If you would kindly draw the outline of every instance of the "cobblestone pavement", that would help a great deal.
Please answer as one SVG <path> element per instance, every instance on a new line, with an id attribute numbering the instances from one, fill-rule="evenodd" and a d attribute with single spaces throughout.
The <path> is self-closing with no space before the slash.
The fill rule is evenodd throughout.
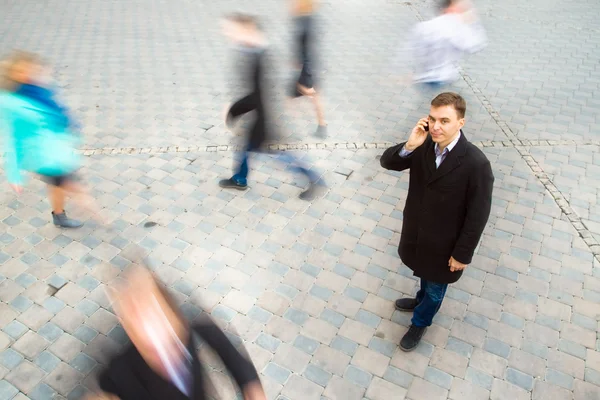
<path id="1" fill-rule="evenodd" d="M 235 137 L 224 128 L 219 115 L 237 89 L 216 18 L 226 11 L 247 9 L 265 15 L 277 62 L 272 81 L 280 89 L 288 83 L 289 31 L 285 5 L 275 0 L 239 1 L 146 0 L 89 2 L 69 0 L 4 0 L 0 5 L 0 50 L 18 47 L 38 51 L 54 61 L 65 98 L 85 125 L 87 178 L 116 231 L 109 233 L 90 223 L 78 231 L 62 231 L 51 226 L 43 185 L 34 181 L 20 198 L 4 189 L 0 194 L 0 399 L 79 399 L 94 386 L 94 376 L 110 352 L 118 350 L 126 339 L 103 292 L 142 248 L 158 275 L 172 288 L 186 315 L 193 319 L 206 309 L 238 342 L 242 339 L 261 375 L 271 400 L 493 399 L 600 400 L 600 343 L 597 334 L 600 311 L 600 204 L 600 135 L 594 130 L 600 106 L 598 1 L 588 0 L 565 2 L 479 1 L 491 46 L 464 64 L 463 79 L 454 87 L 468 99 L 467 136 L 481 147 L 492 162 L 496 178 L 493 211 L 477 254 L 461 280 L 450 288 L 441 310 L 419 348 L 411 354 L 399 352 L 397 345 L 409 322 L 409 316 L 393 310 L 394 298 L 415 294 L 417 282 L 396 254 L 409 176 L 381 170 L 378 157 L 389 143 L 399 141 L 422 112 L 411 91 L 383 78 L 391 53 L 413 22 L 430 15 L 430 2 L 326 0 L 322 7 L 323 54 L 321 68 L 330 138 L 321 143 L 309 135 L 314 127 L 311 106 L 300 99 L 291 110 L 278 105 L 274 114 L 283 139 L 280 145 L 313 161 L 331 187 L 327 195 L 311 204 L 296 199 L 303 183 L 262 155 L 253 160 L 252 188 L 243 194 L 220 191 L 215 181 L 230 173 Z M 206 354 L 224 399 L 235 398 L 214 360 Z"/>

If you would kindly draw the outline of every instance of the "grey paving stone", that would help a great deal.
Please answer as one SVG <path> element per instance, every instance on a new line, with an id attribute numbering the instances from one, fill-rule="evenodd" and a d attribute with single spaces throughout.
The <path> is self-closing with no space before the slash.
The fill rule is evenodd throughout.
<path id="1" fill-rule="evenodd" d="M 467 312 L 464 318 L 464 321 L 479 328 L 488 330 L 487 329 L 489 325 L 489 319 L 483 315 L 477 314 L 471 312 Z"/>
<path id="2" fill-rule="evenodd" d="M 518 316 L 508 313 L 502 313 L 501 318 L 501 322 L 502 322 L 513 327 L 517 329 L 523 329 L 525 324 L 525 320 L 522 318 Z"/>
<path id="3" fill-rule="evenodd" d="M 284 315 L 284 319 L 285 318 L 300 326 L 302 326 L 307 320 L 309 316 L 307 313 L 295 309 L 289 308 Z"/>
<path id="4" fill-rule="evenodd" d="M 332 376 L 332 374 L 318 367 L 313 364 L 309 364 L 304 371 L 303 376 L 309 380 L 323 387 L 325 387 L 330 380 Z"/>
<path id="5" fill-rule="evenodd" d="M 361 309 L 358 312 L 355 316 L 355 319 L 360 322 L 364 324 L 373 328 L 377 328 L 378 327 L 380 322 L 381 322 L 381 318 L 378 316 L 370 312 Z"/>
<path id="6" fill-rule="evenodd" d="M 51 342 L 53 342 L 57 339 L 65 332 L 56 325 L 51 322 L 49 322 L 43 326 L 38 330 L 38 334 L 47 340 Z"/>
<path id="7" fill-rule="evenodd" d="M 558 349 L 563 352 L 582 359 L 586 359 L 587 352 L 587 348 L 577 343 L 572 342 L 564 339 L 560 339 L 558 345 Z"/>
<path id="8" fill-rule="evenodd" d="M 361 289 L 349 286 L 345 289 L 344 294 L 347 296 L 355 300 L 360 302 L 364 302 L 367 297 L 368 294 L 369 293 Z"/>
<path id="9" fill-rule="evenodd" d="M 343 378 L 356 385 L 364 388 L 368 388 L 373 378 L 373 375 L 366 371 L 353 365 L 349 365 L 344 373 Z"/>
<path id="10" fill-rule="evenodd" d="M 47 351 L 43 351 L 45 352 L 40 353 L 34 361 L 35 364 L 43 370 L 48 373 L 52 371 L 60 363 L 60 359 Z"/>
<path id="11" fill-rule="evenodd" d="M 350 340 L 344 337 L 336 336 L 332 342 L 331 347 L 344 353 L 350 356 L 354 355 L 359 346 L 357 343 Z"/>
<path id="12" fill-rule="evenodd" d="M 491 390 L 494 379 L 492 376 L 488 375 L 481 371 L 469 367 L 466 372 L 465 380 L 483 388 L 487 390 Z"/>
<path id="13" fill-rule="evenodd" d="M 585 381 L 597 386 L 600 386 L 600 372 L 597 371 L 593 369 L 586 368 L 584 377 Z"/>
<path id="14" fill-rule="evenodd" d="M 281 343 L 281 341 L 269 335 L 263 333 L 257 338 L 256 343 L 260 346 L 272 352 L 275 352 Z"/>
<path id="15" fill-rule="evenodd" d="M 44 300 L 42 304 L 42 306 L 52 313 L 55 314 L 59 312 L 65 307 L 65 303 L 61 300 L 51 296 Z"/>
<path id="16" fill-rule="evenodd" d="M 378 352 L 388 357 L 392 357 L 397 348 L 397 344 L 388 341 L 377 337 L 373 337 L 369 344 L 369 348 Z"/>
<path id="17" fill-rule="evenodd" d="M 97 362 L 90 357 L 83 353 L 80 353 L 72 359 L 69 365 L 82 374 L 86 375 L 92 371 L 97 364 Z"/>
<path id="18" fill-rule="evenodd" d="M 277 382 L 281 384 L 285 383 L 289 377 L 291 373 L 290 371 L 286 369 L 281 367 L 274 363 L 269 363 L 265 368 L 263 372 L 264 374 Z"/>
<path id="19" fill-rule="evenodd" d="M 495 339 L 490 338 L 486 340 L 483 349 L 489 352 L 504 358 L 508 358 L 510 351 L 510 346 L 507 344 L 502 342 Z"/>
<path id="20" fill-rule="evenodd" d="M 574 379 L 573 377 L 558 371 L 548 368 L 546 372 L 546 376 L 545 378 L 547 382 L 551 382 L 556 385 L 560 386 L 567 389 L 572 390 L 573 386 Z"/>
<path id="21" fill-rule="evenodd" d="M 19 393 L 19 389 L 16 388 L 11 384 L 5 380 L 0 380 L 0 399 L 4 399 L 8 400 L 12 399 Z"/>
<path id="22" fill-rule="evenodd" d="M 467 343 L 457 339 L 453 337 L 449 337 L 445 349 L 452 351 L 464 357 L 469 358 L 471 357 L 473 350 L 473 346 Z"/>
<path id="23" fill-rule="evenodd" d="M 231 322 L 236 314 L 236 312 L 228 307 L 221 305 L 219 305 L 213 309 L 212 314 L 215 318 L 218 318 L 223 320 L 227 322 Z"/>
<path id="24" fill-rule="evenodd" d="M 506 372 L 506 377 L 507 381 L 516 385 L 528 391 L 533 390 L 534 379 L 533 377 L 511 368 L 508 368 Z"/>
<path id="25" fill-rule="evenodd" d="M 9 369 L 16 368 L 23 360 L 23 356 L 17 352 L 9 348 L 0 353 L 0 364 Z"/>
<path id="26" fill-rule="evenodd" d="M 345 319 L 343 315 L 336 312 L 327 308 L 321 313 L 320 318 L 338 328 L 341 327 Z"/>
<path id="27" fill-rule="evenodd" d="M 15 340 L 19 338 L 28 331 L 28 327 L 19 322 L 15 320 L 11 322 L 2 329 L 2 331 L 9 335 L 11 337 Z"/>
<path id="28" fill-rule="evenodd" d="M 594 319 L 578 314 L 573 314 L 571 320 L 572 323 L 582 327 L 582 328 L 590 330 L 593 330 L 597 328 L 597 323 Z"/>
<path id="29" fill-rule="evenodd" d="M 27 310 L 33 303 L 31 300 L 23 296 L 20 295 L 16 297 L 10 302 L 11 307 L 20 312 L 23 312 Z"/>
<path id="30" fill-rule="evenodd" d="M 449 390 L 452 384 L 453 376 L 433 367 L 428 367 L 425 372 L 424 379 L 436 385 L 444 388 Z"/>
<path id="31" fill-rule="evenodd" d="M 98 335 L 97 331 L 89 327 L 84 325 L 85 326 L 80 326 L 73 334 L 76 338 L 85 343 L 89 343 Z"/>
<path id="32" fill-rule="evenodd" d="M 317 349 L 319 345 L 319 342 L 301 335 L 299 335 L 294 341 L 293 345 L 297 348 L 301 350 L 310 355 L 314 354 Z"/>

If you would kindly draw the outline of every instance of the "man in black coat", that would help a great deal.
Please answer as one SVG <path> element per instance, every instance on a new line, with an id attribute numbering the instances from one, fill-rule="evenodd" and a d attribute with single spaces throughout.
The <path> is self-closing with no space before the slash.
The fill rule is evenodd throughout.
<path id="1" fill-rule="evenodd" d="M 448 284 L 456 282 L 471 261 L 490 214 L 494 178 L 489 161 L 481 150 L 469 142 L 462 131 L 465 121 L 466 101 L 456 93 L 445 92 L 432 99 L 429 116 L 421 119 L 413 129 L 407 141 L 386 150 L 381 158 L 381 166 L 386 169 L 400 171 L 410 169 L 410 183 L 403 215 L 403 225 L 398 252 L 404 264 L 413 270 L 414 275 L 421 278 L 420 289 L 415 298 L 396 299 L 395 305 L 398 310 L 413 312 L 411 326 L 400 342 L 401 350 L 408 351 L 415 349 L 442 303 Z"/>

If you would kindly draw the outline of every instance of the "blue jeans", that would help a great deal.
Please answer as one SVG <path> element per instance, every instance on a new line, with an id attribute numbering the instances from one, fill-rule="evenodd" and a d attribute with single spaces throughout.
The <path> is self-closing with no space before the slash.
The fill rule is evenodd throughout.
<path id="1" fill-rule="evenodd" d="M 311 184 L 316 183 L 319 179 L 319 175 L 313 171 L 301 165 L 301 161 L 288 152 L 277 152 L 278 157 L 276 157 L 277 160 L 290 166 L 292 171 L 306 176 Z M 246 185 L 249 171 L 248 160 L 250 151 L 244 151 L 238 155 L 239 159 L 239 165 L 237 171 L 232 178 L 235 182 L 242 185 Z"/>
<path id="2" fill-rule="evenodd" d="M 444 297 L 449 284 L 445 284 L 430 282 L 421 279 L 420 288 L 416 296 L 418 303 L 417 307 L 414 309 L 412 321 L 411 320 L 412 325 L 419 327 L 425 327 L 430 326 L 435 315 L 441 306 Z"/>

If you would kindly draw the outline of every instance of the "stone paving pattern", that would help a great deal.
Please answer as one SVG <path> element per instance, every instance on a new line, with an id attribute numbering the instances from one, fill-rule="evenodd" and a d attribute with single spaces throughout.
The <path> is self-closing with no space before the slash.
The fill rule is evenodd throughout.
<path id="1" fill-rule="evenodd" d="M 600 344 L 597 333 L 600 314 L 600 264 L 586 240 L 600 241 L 600 159 L 598 155 L 599 57 L 598 3 L 591 0 L 568 2 L 478 1 L 491 45 L 463 65 L 465 79 L 454 85 L 469 101 L 466 135 L 479 142 L 492 163 L 496 179 L 492 214 L 476 256 L 461 280 L 450 288 L 441 310 L 417 351 L 405 354 L 397 346 L 411 319 L 393 308 L 393 299 L 414 294 L 418 284 L 396 254 L 409 175 L 383 171 L 378 160 L 384 142 L 399 142 L 425 108 L 413 100 L 414 92 L 386 79 L 390 55 L 413 22 L 430 14 L 431 2 L 325 0 L 322 8 L 324 97 L 331 136 L 322 145 L 310 136 L 314 126 L 311 105 L 301 100 L 286 110 L 277 100 L 274 115 L 284 143 L 310 142 L 309 151 L 298 151 L 324 173 L 330 192 L 311 204 L 296 199 L 303 183 L 264 155 L 253 160 L 251 189 L 243 193 L 221 191 L 215 181 L 231 172 L 234 137 L 221 124 L 222 108 L 239 89 L 216 18 L 227 11 L 244 9 L 267 15 L 277 68 L 271 78 L 279 100 L 289 79 L 289 29 L 285 5 L 273 0 L 171 1 L 148 0 L 87 2 L 68 0 L 7 0 L 0 4 L 0 51 L 16 47 L 38 51 L 54 61 L 65 98 L 83 122 L 87 153 L 85 176 L 116 231 L 108 232 L 91 223 L 74 232 L 51 227 L 44 186 L 34 181 L 20 198 L 4 189 L 0 195 L 0 399 L 78 399 L 94 387 L 94 376 L 111 352 L 116 351 L 127 341 L 103 291 L 142 252 L 176 296 L 188 318 L 196 319 L 203 310 L 211 314 L 237 344 L 243 341 L 260 373 L 270 399 L 387 400 L 391 399 L 600 400 Z M 234 391 L 211 354 L 201 350 L 223 399 L 235 398 Z M 538 165 L 584 226 L 577 225 L 531 168 Z M 104 149 L 129 147 L 131 151 Z M 512 140 L 532 140 L 515 145 Z"/>

